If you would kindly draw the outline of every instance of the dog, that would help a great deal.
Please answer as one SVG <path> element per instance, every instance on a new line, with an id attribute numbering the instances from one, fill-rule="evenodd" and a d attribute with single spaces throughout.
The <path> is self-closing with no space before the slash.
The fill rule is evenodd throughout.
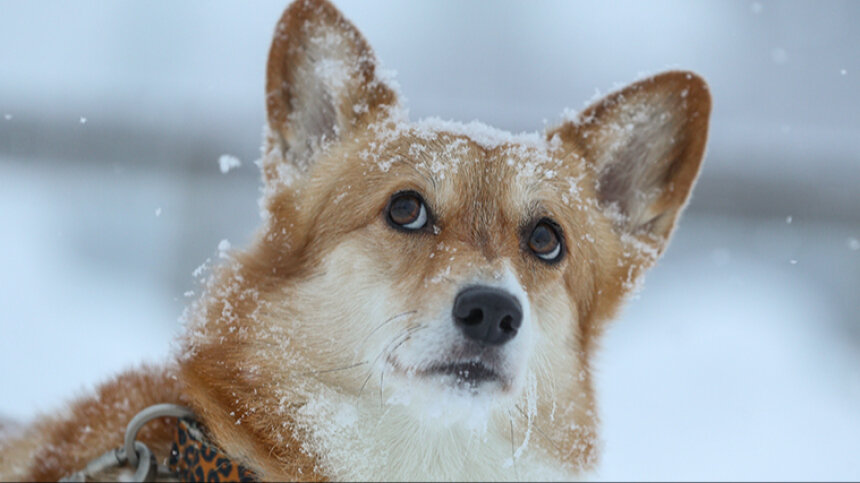
<path id="1" fill-rule="evenodd" d="M 543 133 L 513 135 L 476 123 L 464 124 L 433 119 L 409 122 L 392 79 L 383 72 L 363 35 L 327 0 L 299 0 L 288 7 L 276 27 L 267 63 L 266 90 L 267 125 L 261 162 L 263 224 L 250 247 L 233 251 L 211 276 L 204 294 L 190 307 L 175 359 L 160 367 L 143 367 L 119 375 L 56 415 L 45 417 L 0 443 L 0 479 L 55 480 L 78 471 L 105 451 L 122 446 L 127 422 L 147 406 L 169 402 L 190 408 L 214 448 L 261 480 L 564 480 L 580 478 L 596 467 L 600 445 L 591 363 L 602 331 L 664 249 L 693 188 L 705 150 L 711 101 L 707 84 L 693 72 L 671 71 L 644 79 L 611 94 Z M 172 418 L 156 418 L 136 435 L 161 462 L 170 458 L 176 423 Z"/>

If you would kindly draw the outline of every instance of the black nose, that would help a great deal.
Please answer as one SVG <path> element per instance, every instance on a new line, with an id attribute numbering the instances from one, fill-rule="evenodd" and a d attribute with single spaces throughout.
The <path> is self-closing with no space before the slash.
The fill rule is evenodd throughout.
<path id="1" fill-rule="evenodd" d="M 501 345 L 512 339 L 516 334 L 522 323 L 522 310 L 518 301 L 514 296 L 500 289 L 482 286 L 466 288 L 458 294 L 455 300 L 453 308 L 453 317 L 456 323 L 468 338 L 490 345 Z"/>

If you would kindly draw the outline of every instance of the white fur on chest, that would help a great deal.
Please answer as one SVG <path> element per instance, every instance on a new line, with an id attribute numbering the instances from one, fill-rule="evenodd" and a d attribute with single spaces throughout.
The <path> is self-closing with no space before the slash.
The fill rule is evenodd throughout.
<path id="1" fill-rule="evenodd" d="M 459 481 L 576 480 L 578 476 L 550 458 L 535 444 L 529 444 L 529 436 L 521 429 L 512 432 L 509 418 L 488 418 L 485 424 L 476 426 L 457 419 L 457 414 L 442 414 L 429 419 L 416 418 L 410 405 L 389 404 L 373 398 L 367 398 L 357 403 L 354 398 L 330 394 L 312 399 L 297 413 L 297 421 L 309 437 L 306 449 L 319 458 L 327 474 L 338 480 Z M 443 409 L 455 409 L 455 404 Z"/>

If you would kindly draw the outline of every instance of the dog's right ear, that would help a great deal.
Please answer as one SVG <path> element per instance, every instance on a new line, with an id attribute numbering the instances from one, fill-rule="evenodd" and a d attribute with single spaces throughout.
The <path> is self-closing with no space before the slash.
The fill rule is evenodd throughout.
<path id="1" fill-rule="evenodd" d="M 605 97 L 580 113 L 577 119 L 565 123 L 548 134 L 549 138 L 558 135 L 563 142 L 582 153 L 593 174 L 596 195 L 605 213 L 610 213 L 618 234 L 643 235 L 654 241 L 659 253 L 664 249 L 678 216 L 689 198 L 704 155 L 712 99 L 705 81 L 691 72 L 670 71 L 639 81 Z"/>
<path id="2" fill-rule="evenodd" d="M 268 129 L 263 166 L 264 177 L 268 185 L 276 185 L 308 170 L 317 155 L 331 143 L 348 136 L 351 132 L 388 114 L 389 108 L 397 104 L 396 92 L 379 78 L 375 56 L 363 36 L 328 0 L 297 0 L 286 9 L 276 27 L 267 65 L 266 94 Z"/>

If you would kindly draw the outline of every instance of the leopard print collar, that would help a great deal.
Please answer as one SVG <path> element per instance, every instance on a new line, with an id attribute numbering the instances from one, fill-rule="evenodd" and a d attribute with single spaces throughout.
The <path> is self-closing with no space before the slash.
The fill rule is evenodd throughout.
<path id="1" fill-rule="evenodd" d="M 171 471 L 178 475 L 179 481 L 200 482 L 254 482 L 259 481 L 256 475 L 249 469 L 233 461 L 221 450 L 209 441 L 200 425 L 191 419 L 182 418 L 178 419 L 169 459 L 167 464 Z"/>

